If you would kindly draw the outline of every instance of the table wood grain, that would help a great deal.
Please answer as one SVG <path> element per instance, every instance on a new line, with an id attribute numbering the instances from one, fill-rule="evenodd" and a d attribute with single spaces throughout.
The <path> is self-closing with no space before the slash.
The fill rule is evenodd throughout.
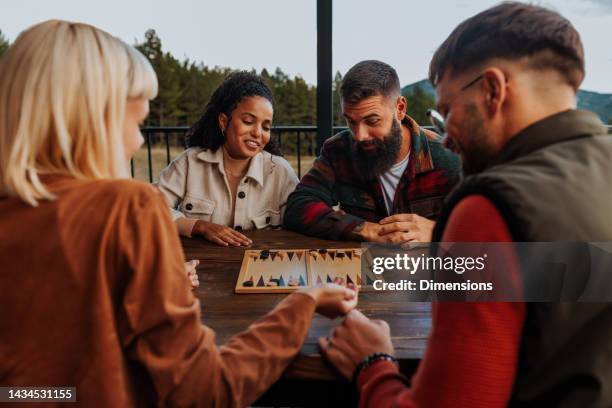
<path id="1" fill-rule="evenodd" d="M 270 310 L 287 295 L 281 294 L 235 294 L 234 289 L 245 247 L 221 247 L 199 238 L 181 238 L 186 260 L 197 259 L 201 260 L 198 270 L 200 285 L 194 292 L 201 302 L 203 323 L 215 330 L 218 344 L 222 344 L 231 336 L 246 329 L 250 324 Z M 392 339 L 402 372 L 411 376 L 423 355 L 431 326 L 430 303 L 409 303 L 401 292 L 380 292 L 371 290 L 361 292 L 358 307 L 369 318 L 386 320 L 391 327 Z M 315 383 L 315 389 L 322 390 L 335 384 L 331 390 L 338 390 L 342 401 L 350 401 L 342 396 L 343 388 L 350 390 L 350 385 L 344 384 L 340 376 L 319 354 L 317 344 L 318 337 L 328 335 L 331 329 L 340 323 L 341 319 L 330 320 L 321 316 L 315 316 L 307 338 L 301 352 L 287 370 L 282 380 L 293 385 L 276 384 L 262 400 L 265 403 L 285 403 L 303 405 L 313 396 L 296 397 L 294 392 L 287 391 L 308 385 L 307 391 Z M 258 230 L 243 232 L 254 241 L 248 249 L 317 248 L 359 248 L 361 243 L 318 239 L 284 230 Z M 287 394 L 284 398 L 267 400 L 268 394 L 280 395 Z"/>

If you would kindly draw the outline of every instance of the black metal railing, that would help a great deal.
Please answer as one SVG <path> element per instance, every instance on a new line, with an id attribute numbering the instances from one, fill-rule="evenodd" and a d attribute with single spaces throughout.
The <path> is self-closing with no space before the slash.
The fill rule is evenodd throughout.
<path id="1" fill-rule="evenodd" d="M 154 174 L 158 174 L 162 169 L 170 163 L 173 158 L 172 146 L 181 151 L 185 148 L 187 126 L 176 126 L 172 127 L 145 127 L 141 129 L 145 139 L 147 170 L 149 182 L 154 182 Z M 317 134 L 317 126 L 273 126 L 272 131 L 272 137 L 276 138 L 283 155 L 292 159 L 295 157 L 296 165 L 294 165 L 299 178 L 302 178 L 303 156 L 312 157 L 316 156 Z M 161 161 L 162 167 L 154 170 L 153 149 L 159 150 L 160 146 L 165 154 Z M 131 168 L 132 178 L 136 173 L 135 159 L 131 159 Z M 337 133 L 347 127 L 335 126 L 332 133 Z M 607 126 L 609 134 L 612 134 L 612 126 Z"/>
<path id="2" fill-rule="evenodd" d="M 165 168 L 174 157 L 172 150 L 176 148 L 182 151 L 186 146 L 186 133 L 190 127 L 184 126 L 174 126 L 172 127 L 143 127 L 141 130 L 145 139 L 146 159 L 149 183 L 154 181 L 154 176 L 159 169 L 154 169 L 154 152 L 159 153 L 160 149 L 164 152 L 163 162 Z M 284 156 L 289 156 L 296 161 L 294 166 L 299 178 L 302 174 L 303 162 L 303 156 L 313 157 L 316 155 L 317 137 L 317 126 L 273 126 L 272 131 L 272 136 L 277 142 Z M 131 169 L 132 177 L 136 176 L 136 166 L 135 159 L 131 159 Z M 347 128 L 338 126 L 333 128 L 334 133 Z"/>

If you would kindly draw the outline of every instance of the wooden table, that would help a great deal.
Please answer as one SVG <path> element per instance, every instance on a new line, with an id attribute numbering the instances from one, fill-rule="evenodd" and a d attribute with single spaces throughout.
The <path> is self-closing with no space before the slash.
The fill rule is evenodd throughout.
<path id="1" fill-rule="evenodd" d="M 216 331 L 218 344 L 222 344 L 231 336 L 245 329 L 255 320 L 269 311 L 287 295 L 273 294 L 235 294 L 234 289 L 245 248 L 229 248 L 217 246 L 199 238 L 182 238 L 186 259 L 197 259 L 201 260 L 198 270 L 200 285 L 194 292 L 202 303 L 202 321 Z M 356 392 L 350 383 L 342 379 L 336 371 L 318 353 L 317 338 L 325 335 L 342 320 L 330 320 L 321 316 L 315 316 L 307 338 L 300 354 L 277 383 L 258 401 L 257 405 L 318 405 L 354 405 L 357 398 Z M 431 324 L 429 303 L 415 303 L 407 302 L 402 292 L 363 291 L 360 295 L 358 307 L 367 317 L 386 320 L 390 324 L 393 342 L 402 372 L 409 375 L 414 372 L 423 354 Z M 284 230 L 257 230 L 244 232 L 254 242 L 251 249 L 310 248 L 345 248 L 360 247 L 360 243 L 321 240 Z"/>

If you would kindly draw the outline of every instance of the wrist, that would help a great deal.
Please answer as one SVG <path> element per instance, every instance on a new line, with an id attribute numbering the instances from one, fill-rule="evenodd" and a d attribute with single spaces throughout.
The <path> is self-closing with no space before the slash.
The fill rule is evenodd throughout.
<path id="1" fill-rule="evenodd" d="M 202 220 L 198 220 L 195 224 L 193 228 L 193 232 L 199 235 L 203 235 L 206 230 L 206 222 Z"/>
<path id="2" fill-rule="evenodd" d="M 369 223 L 368 222 L 364 220 L 364 221 L 360 222 L 352 231 L 353 234 L 358 237 L 364 240 L 367 240 L 367 235 L 369 231 L 368 225 Z"/>
<path id="3" fill-rule="evenodd" d="M 369 367 L 376 363 L 380 361 L 386 361 L 391 362 L 399 368 L 399 364 L 397 359 L 393 356 L 387 353 L 381 352 L 376 352 L 367 356 L 361 360 L 355 369 L 352 379 L 354 384 L 358 386 L 358 382 L 360 374 Z"/>
<path id="4" fill-rule="evenodd" d="M 303 289 L 298 291 L 298 293 L 302 293 L 310 297 L 314 300 L 316 306 L 317 305 L 318 305 L 320 297 L 321 292 L 321 288 L 317 287 L 309 287 L 305 289 Z"/>

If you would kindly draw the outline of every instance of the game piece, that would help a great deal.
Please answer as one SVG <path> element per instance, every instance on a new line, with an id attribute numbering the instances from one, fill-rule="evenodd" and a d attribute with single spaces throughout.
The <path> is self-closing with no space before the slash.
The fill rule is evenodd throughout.
<path id="1" fill-rule="evenodd" d="M 382 278 L 375 275 L 367 265 L 362 265 L 361 256 L 369 264 L 371 255 L 360 248 L 334 249 L 316 248 L 318 249 L 279 249 L 245 250 L 241 269 L 235 285 L 235 293 L 290 293 L 302 287 L 328 283 L 335 283 L 341 285 L 353 284 L 359 287 L 371 285 L 373 281 Z"/>

